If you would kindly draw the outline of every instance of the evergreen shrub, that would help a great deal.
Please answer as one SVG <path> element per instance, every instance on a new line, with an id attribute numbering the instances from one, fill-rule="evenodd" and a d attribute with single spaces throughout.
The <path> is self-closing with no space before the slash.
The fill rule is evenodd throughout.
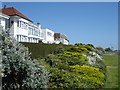
<path id="1" fill-rule="evenodd" d="M 28 48 L 25 47 L 21 44 L 16 41 L 11 37 L 10 38 L 9 30 L 3 30 L 1 26 L 0 29 L 0 55 L 2 59 L 2 64 L 1 62 L 0 66 L 2 66 L 2 70 L 1 74 L 2 78 L 2 88 L 5 90 L 21 89 L 28 88 L 47 88 L 48 77 L 48 73 L 44 68 L 44 67 L 39 65 L 39 64 L 36 60 L 32 60 L 29 53 Z"/>

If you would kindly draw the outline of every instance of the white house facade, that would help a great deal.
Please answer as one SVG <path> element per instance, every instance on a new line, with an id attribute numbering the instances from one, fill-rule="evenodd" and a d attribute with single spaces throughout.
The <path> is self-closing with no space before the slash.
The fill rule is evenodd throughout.
<path id="1" fill-rule="evenodd" d="M 13 7 L 6 8 L 6 7 L 5 5 L 3 9 L 0 9 L 1 13 L 0 14 L 0 23 L 3 27 L 3 29 L 10 29 L 10 35 L 14 37 L 17 41 L 22 42 L 31 42 L 36 43 L 40 42 L 47 43 L 54 43 L 59 44 L 57 43 L 59 42 L 55 41 L 54 36 L 54 31 L 51 30 L 46 28 L 42 29 L 40 23 L 37 23 L 37 25 L 35 25 L 31 22 L 33 21 L 31 20 L 25 16 Z M 68 43 L 64 40 L 62 41 L 65 42 L 66 45 Z"/>
<path id="2" fill-rule="evenodd" d="M 0 11 L 0 23 L 3 27 L 3 29 L 7 29 L 8 27 L 9 22 L 8 22 L 10 17 L 8 15 L 2 14 Z"/>
<path id="3" fill-rule="evenodd" d="M 52 30 L 45 28 L 43 30 L 42 28 L 43 36 L 43 42 L 46 43 L 54 43 L 54 32 Z"/>
<path id="4" fill-rule="evenodd" d="M 55 33 L 54 36 L 54 42 L 57 44 L 62 43 L 66 45 L 70 44 L 69 43 L 69 40 L 68 40 L 66 35 L 59 33 Z"/>

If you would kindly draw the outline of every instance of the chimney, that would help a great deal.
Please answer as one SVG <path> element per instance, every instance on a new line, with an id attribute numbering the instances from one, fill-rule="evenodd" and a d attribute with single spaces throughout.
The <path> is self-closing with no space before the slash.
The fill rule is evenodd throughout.
<path id="1" fill-rule="evenodd" d="M 6 8 L 6 5 L 4 5 L 4 8 Z"/>
<path id="2" fill-rule="evenodd" d="M 37 23 L 38 28 L 42 29 L 41 28 L 41 27 L 40 23 Z"/>

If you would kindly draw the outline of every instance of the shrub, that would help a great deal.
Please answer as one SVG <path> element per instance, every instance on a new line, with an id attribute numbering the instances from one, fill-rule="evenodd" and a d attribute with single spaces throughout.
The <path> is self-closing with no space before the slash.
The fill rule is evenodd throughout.
<path id="1" fill-rule="evenodd" d="M 48 55 L 50 56 L 46 57 L 45 62 L 50 65 L 46 65 L 51 67 L 49 68 L 51 76 L 50 81 L 50 87 L 53 88 L 100 88 L 104 86 L 106 75 L 105 76 L 106 71 L 106 67 L 105 67 L 103 62 L 101 60 L 97 60 L 96 56 L 95 58 L 96 58 L 95 64 L 89 64 L 88 58 L 85 56 L 89 55 L 87 56 L 92 55 L 88 52 L 94 52 L 95 48 L 90 45 L 82 45 L 78 44 L 67 48 L 62 52 L 58 53 L 55 55 Z"/>
<path id="2" fill-rule="evenodd" d="M 84 83 L 88 86 L 86 87 L 93 88 L 100 87 L 104 85 L 104 81 L 103 83 L 104 79 L 104 77 L 105 77 L 103 73 L 100 72 L 98 68 L 91 67 L 86 65 L 80 66 L 81 65 L 77 65 L 73 66 L 70 66 L 72 71 L 76 73 L 75 74 L 78 76 L 76 77 L 80 77 L 87 80 L 88 82 L 89 80 L 89 83 L 87 82 Z"/>
<path id="3" fill-rule="evenodd" d="M 83 63 L 83 61 L 79 61 L 79 59 L 75 60 L 75 58 L 77 56 L 73 56 L 74 58 L 70 57 L 65 54 L 58 54 L 58 56 L 56 55 L 51 55 L 47 57 L 45 61 L 50 65 L 48 65 L 47 66 L 51 65 L 50 66 L 48 69 L 49 70 L 51 75 L 50 78 L 50 82 L 49 86 L 52 88 L 97 88 L 95 87 L 99 88 L 103 86 L 104 84 L 104 77 L 105 79 L 104 73 L 101 72 L 99 68 L 97 68 L 85 65 L 85 64 L 86 63 L 82 64 L 79 63 Z M 82 65 L 84 66 L 79 66 Z"/>
<path id="4" fill-rule="evenodd" d="M 77 75 L 73 73 L 63 69 L 53 68 L 50 69 L 51 73 L 50 71 L 51 75 L 50 82 L 50 87 L 53 88 L 83 88 L 83 86 L 81 82 L 80 84 L 81 80 L 81 79 L 77 77 Z"/>
<path id="5" fill-rule="evenodd" d="M 50 64 L 51 66 L 65 69 L 69 68 L 69 65 L 78 65 L 76 64 L 80 65 L 83 65 L 88 64 L 88 58 L 87 58 L 80 53 L 76 52 L 66 52 L 59 54 L 55 55 L 51 55 L 46 58 L 46 62 Z"/>
<path id="6" fill-rule="evenodd" d="M 40 58 L 44 58 L 48 56 L 50 54 L 56 54 L 60 53 L 64 51 L 64 48 L 67 48 L 72 46 L 70 45 L 56 44 L 51 44 L 39 43 L 35 43 L 23 42 L 19 42 L 22 44 L 26 47 L 28 47 L 30 52 L 31 52 L 31 56 L 30 54 L 31 58 L 35 59 Z"/>
<path id="7" fill-rule="evenodd" d="M 83 53 L 88 53 L 89 51 L 93 51 L 93 48 L 95 48 L 90 45 L 86 45 L 76 44 L 70 48 L 67 49 L 67 51 L 73 52 L 77 52 L 81 53 L 85 52 Z"/>
<path id="8" fill-rule="evenodd" d="M 29 88 L 47 88 L 48 74 L 48 73 L 44 68 L 43 66 L 39 66 L 37 61 L 36 60 L 32 60 L 29 55 L 30 55 L 28 49 L 10 37 L 9 34 L 8 30 L 4 30 L 0 29 L 0 55 L 2 58 L 2 88 L 6 90 L 9 89 L 9 90 L 12 89 Z"/>
<path id="9" fill-rule="evenodd" d="M 108 52 L 112 52 L 112 49 L 110 48 L 105 48 L 105 51 Z"/>

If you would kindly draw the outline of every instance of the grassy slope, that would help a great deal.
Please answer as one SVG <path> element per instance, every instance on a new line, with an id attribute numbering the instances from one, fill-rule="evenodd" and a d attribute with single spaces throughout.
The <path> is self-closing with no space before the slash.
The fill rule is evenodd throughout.
<path id="1" fill-rule="evenodd" d="M 117 88 L 118 86 L 118 55 L 104 55 L 104 63 L 106 64 L 107 68 L 107 81 L 105 87 L 106 88 Z"/>

